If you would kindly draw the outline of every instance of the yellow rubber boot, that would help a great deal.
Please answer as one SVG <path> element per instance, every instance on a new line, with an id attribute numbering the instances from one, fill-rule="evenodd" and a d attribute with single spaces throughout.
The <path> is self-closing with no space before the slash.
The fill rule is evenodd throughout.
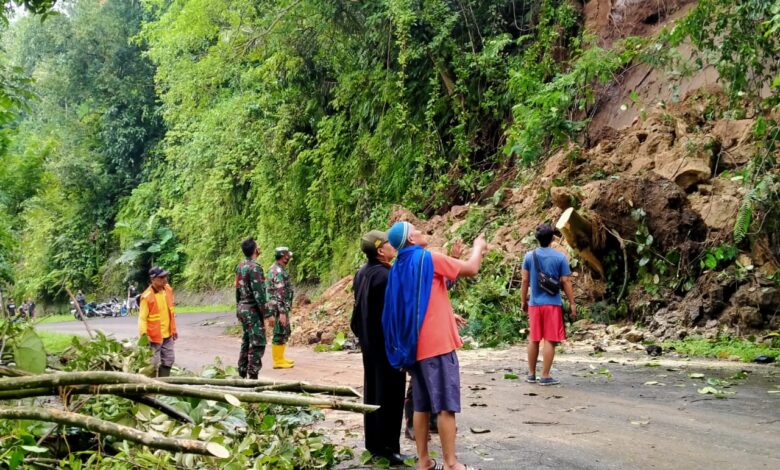
<path id="1" fill-rule="evenodd" d="M 285 345 L 276 345 L 272 344 L 273 369 L 284 369 L 293 367 L 293 365 L 287 362 L 285 362 L 283 357 Z"/>
<path id="2" fill-rule="evenodd" d="M 288 363 L 292 366 L 296 365 L 295 364 L 295 361 L 286 357 L 285 356 L 286 348 L 286 344 L 280 346 L 282 346 L 282 357 L 283 361 Z"/>

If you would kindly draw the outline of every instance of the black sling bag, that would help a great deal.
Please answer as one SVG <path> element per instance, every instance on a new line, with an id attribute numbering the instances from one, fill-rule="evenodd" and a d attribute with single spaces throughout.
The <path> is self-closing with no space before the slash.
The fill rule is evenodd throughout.
<path id="1" fill-rule="evenodd" d="M 537 272 L 539 287 L 545 292 L 551 295 L 557 295 L 561 289 L 561 284 L 559 279 L 547 274 L 542 270 L 535 251 L 535 249 L 532 253 L 534 260 L 535 267 Z"/>

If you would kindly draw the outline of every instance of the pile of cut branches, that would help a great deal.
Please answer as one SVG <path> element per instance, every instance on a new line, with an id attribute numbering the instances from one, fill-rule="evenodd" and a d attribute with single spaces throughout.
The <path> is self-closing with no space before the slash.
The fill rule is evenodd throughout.
<path id="1" fill-rule="evenodd" d="M 224 370 L 219 362 L 205 370 L 202 377 L 180 375 L 155 379 L 138 373 L 148 356 L 144 345 L 122 344 L 100 333 L 89 342 L 77 342 L 61 356 L 42 362 L 36 333 L 31 328 L 0 328 L 4 333 L 2 343 L 9 346 L 0 366 L 0 465 L 14 469 L 24 464 L 44 468 L 71 468 L 85 466 L 110 469 L 118 466 L 170 468 L 327 468 L 350 455 L 352 451 L 328 443 L 321 435 L 306 427 L 322 417 L 321 408 L 361 413 L 372 412 L 376 407 L 359 403 L 360 394 L 350 387 L 261 379 L 249 380 L 230 376 L 232 370 Z M 32 351 L 36 361 L 17 360 Z M 64 365 L 66 370 L 53 369 Z M 82 367 L 93 370 L 73 370 Z"/>

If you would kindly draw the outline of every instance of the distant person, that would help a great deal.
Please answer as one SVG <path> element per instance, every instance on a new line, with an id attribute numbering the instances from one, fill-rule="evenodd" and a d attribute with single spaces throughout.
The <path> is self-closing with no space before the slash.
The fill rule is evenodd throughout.
<path id="1" fill-rule="evenodd" d="M 262 267 L 255 261 L 259 255 L 259 248 L 254 239 L 250 237 L 241 242 L 241 250 L 246 258 L 238 264 L 235 270 L 235 282 L 237 309 L 237 317 L 242 327 L 242 342 L 238 362 L 238 373 L 243 378 L 256 379 L 262 367 L 262 359 L 266 346 L 266 338 L 264 326 L 264 319 L 269 315 L 267 307 L 265 279 Z"/>
<path id="2" fill-rule="evenodd" d="M 17 313 L 17 307 L 13 299 L 9 299 L 9 301 L 6 307 L 7 309 L 9 318 L 13 318 Z"/>
<path id="3" fill-rule="evenodd" d="M 36 305 L 30 297 L 27 302 L 27 306 L 28 318 L 32 320 L 35 316 L 35 311 Z"/>
<path id="4" fill-rule="evenodd" d="M 487 245 L 482 235 L 475 240 L 469 261 L 463 261 L 426 250 L 428 241 L 425 235 L 408 222 L 396 222 L 388 232 L 388 240 L 393 247 L 399 250 L 396 261 L 389 273 L 383 317 L 387 356 L 394 368 L 411 369 L 413 387 L 414 433 L 417 450 L 417 470 L 436 468 L 459 470 L 471 468 L 458 462 L 456 451 L 456 414 L 461 411 L 459 362 L 455 350 L 463 344 L 458 332 L 458 325 L 465 325 L 465 320 L 454 313 L 447 293 L 446 280 L 477 275 Z M 428 454 L 430 414 L 437 414 L 439 432 L 445 465 L 441 466 Z"/>
<path id="5" fill-rule="evenodd" d="M 293 298 L 293 288 L 286 268 L 293 254 L 287 247 L 276 247 L 275 252 L 275 261 L 268 272 L 267 289 L 269 310 L 273 316 L 269 318 L 269 322 L 273 327 L 272 352 L 274 369 L 294 367 L 295 362 L 285 357 L 286 345 L 291 334 L 290 315 Z"/>
<path id="6" fill-rule="evenodd" d="M 154 267 L 149 270 L 150 285 L 141 295 L 140 309 L 138 325 L 140 336 L 148 335 L 150 346 L 153 351 L 152 364 L 154 371 L 153 376 L 164 377 L 169 376 L 175 359 L 174 346 L 175 341 L 178 337 L 176 330 L 174 308 L 174 296 L 172 287 L 168 283 L 168 272 L 159 267 Z"/>
<path id="7" fill-rule="evenodd" d="M 82 291 L 80 290 L 79 289 L 76 295 L 76 300 L 83 314 L 84 308 L 86 304 L 86 298 Z"/>
<path id="8" fill-rule="evenodd" d="M 382 322 L 382 316 L 388 272 L 397 251 L 387 242 L 387 233 L 373 229 L 361 237 L 361 248 L 368 260 L 357 272 L 353 281 L 353 287 L 355 302 L 350 326 L 359 341 L 363 361 L 364 379 L 364 403 L 380 406 L 379 410 L 364 415 L 365 446 L 374 458 L 385 458 L 393 465 L 404 465 L 404 460 L 410 457 L 400 453 L 400 437 L 402 424 L 406 377 L 406 373 L 391 366 L 387 357 Z"/>
<path id="9" fill-rule="evenodd" d="M 559 379 L 552 377 L 550 373 L 554 357 L 556 345 L 566 339 L 563 319 L 561 291 L 540 285 L 539 275 L 540 271 L 558 281 L 566 294 L 571 308 L 571 317 L 576 318 L 576 308 L 571 279 L 571 273 L 567 257 L 549 246 L 553 240 L 554 230 L 549 224 L 541 224 L 536 228 L 535 236 L 541 247 L 526 253 L 522 267 L 522 277 L 521 294 L 522 310 L 528 314 L 530 334 L 527 352 L 529 369 L 526 381 L 530 383 L 537 382 L 541 385 L 554 385 L 559 383 Z M 540 342 L 544 340 L 542 375 L 537 378 L 536 371 Z M 529 284 L 531 289 L 530 302 L 528 296 Z"/>
<path id="10" fill-rule="evenodd" d="M 127 306 L 129 314 L 137 310 L 139 306 L 138 303 L 138 290 L 136 285 L 134 282 L 129 285 L 128 290 Z"/>

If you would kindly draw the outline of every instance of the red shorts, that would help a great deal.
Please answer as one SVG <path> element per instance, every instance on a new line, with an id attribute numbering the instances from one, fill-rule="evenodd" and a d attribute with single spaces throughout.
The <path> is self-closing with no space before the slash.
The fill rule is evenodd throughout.
<path id="1" fill-rule="evenodd" d="M 563 316 L 562 307 L 558 305 L 543 305 L 539 306 L 529 306 L 528 312 L 530 333 L 529 340 L 536 342 L 541 341 L 542 339 L 553 342 L 560 342 L 566 339 L 565 331 L 563 321 Z"/>

